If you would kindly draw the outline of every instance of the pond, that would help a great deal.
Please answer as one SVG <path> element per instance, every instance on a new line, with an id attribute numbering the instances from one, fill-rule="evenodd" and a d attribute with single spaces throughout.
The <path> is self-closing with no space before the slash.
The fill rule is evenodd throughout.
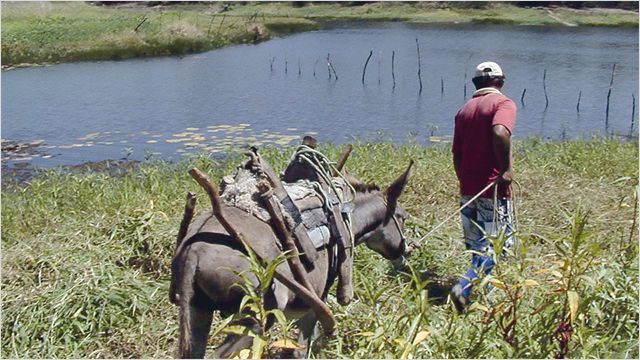
<path id="1" fill-rule="evenodd" d="M 470 79 L 476 64 L 489 59 L 501 63 L 507 77 L 505 91 L 519 106 L 515 138 L 539 137 L 556 140 L 604 135 L 637 134 L 636 100 L 638 87 L 638 29 L 477 25 L 420 25 L 397 23 L 334 23 L 322 30 L 291 35 L 255 45 L 240 45 L 189 56 L 117 61 L 84 62 L 2 71 L 2 146 L 8 150 L 18 144 L 32 143 L 26 153 L 3 151 L 3 168 L 26 163 L 41 167 L 123 158 L 142 159 L 152 156 L 173 160 L 196 151 L 219 153 L 246 145 L 279 146 L 297 142 L 304 133 L 314 135 L 322 142 L 343 143 L 358 140 L 416 141 L 425 145 L 450 142 L 454 113 L 474 91 Z M 417 38 L 420 50 L 420 66 L 423 89 L 419 93 Z M 615 69 L 607 116 L 607 99 L 614 63 Z M 363 67 L 371 50 L 371 58 L 362 84 Z M 330 74 L 326 59 L 328 54 L 335 71 Z"/>

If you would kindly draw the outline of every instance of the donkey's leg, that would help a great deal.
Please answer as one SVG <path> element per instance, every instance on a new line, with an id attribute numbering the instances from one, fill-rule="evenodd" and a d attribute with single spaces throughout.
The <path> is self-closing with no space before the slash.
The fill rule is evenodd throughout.
<path id="1" fill-rule="evenodd" d="M 312 350 L 313 341 L 318 337 L 318 321 L 314 311 L 310 311 L 299 319 L 297 323 L 299 330 L 298 342 L 306 348 L 300 351 L 296 350 L 294 353 L 294 357 L 299 358 L 309 358 L 311 354 Z"/>
<path id="2" fill-rule="evenodd" d="M 207 340 L 212 320 L 212 315 L 213 311 L 210 301 L 204 293 L 195 285 L 196 271 L 198 264 L 198 258 L 196 253 L 189 251 L 186 257 L 181 259 L 182 272 L 181 270 L 177 290 L 176 299 L 179 299 L 180 311 L 180 333 L 178 355 L 181 358 L 204 358 Z"/>
<path id="3" fill-rule="evenodd" d="M 191 358 L 204 358 L 205 354 L 208 337 L 212 321 L 213 309 L 206 307 L 202 307 L 198 305 L 191 304 L 189 308 L 189 314 L 191 318 L 191 343 L 192 351 Z"/>

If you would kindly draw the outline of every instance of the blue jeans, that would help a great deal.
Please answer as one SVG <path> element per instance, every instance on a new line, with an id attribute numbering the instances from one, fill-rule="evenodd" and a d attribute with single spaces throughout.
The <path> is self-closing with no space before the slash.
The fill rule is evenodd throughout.
<path id="1" fill-rule="evenodd" d="M 501 232 L 505 238 L 503 249 L 510 249 L 515 243 L 513 220 L 513 210 L 511 201 L 505 198 L 498 199 L 494 205 L 494 199 L 484 198 L 477 198 L 461 211 L 461 215 L 466 249 L 473 251 L 471 266 L 452 290 L 452 295 L 463 305 L 468 305 L 470 301 L 471 289 L 471 282 L 482 274 L 488 275 L 491 271 L 495 264 L 495 255 L 492 242 L 489 238 L 498 236 Z M 464 196 L 461 200 L 461 206 L 470 200 L 471 196 Z"/>

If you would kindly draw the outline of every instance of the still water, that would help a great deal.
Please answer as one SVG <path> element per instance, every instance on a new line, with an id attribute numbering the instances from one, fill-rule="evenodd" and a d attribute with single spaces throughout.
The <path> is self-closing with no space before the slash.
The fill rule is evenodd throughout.
<path id="1" fill-rule="evenodd" d="M 38 152 L 12 162 L 3 154 L 3 166 L 24 162 L 43 167 L 122 158 L 142 159 L 151 155 L 174 160 L 197 150 L 215 153 L 249 144 L 282 145 L 298 141 L 302 134 L 312 134 L 322 142 L 345 143 L 355 138 L 365 140 L 417 141 L 426 145 L 450 141 L 454 114 L 466 99 L 474 92 L 470 79 L 476 64 L 489 59 L 500 63 L 507 77 L 504 93 L 516 101 L 519 108 L 515 137 L 520 139 L 534 136 L 549 139 L 587 138 L 596 135 L 629 135 L 633 115 L 637 135 L 637 115 L 634 97 L 638 97 L 638 29 L 463 25 L 416 25 L 397 23 L 335 24 L 322 30 L 297 34 L 254 45 L 243 45 L 182 57 L 72 63 L 2 72 L 2 139 L 20 143 L 37 142 Z M 419 94 L 417 38 L 420 46 L 423 90 Z M 614 63 L 615 70 L 608 117 L 606 122 L 607 95 Z M 364 86 L 362 82 L 363 67 L 371 50 L 373 54 L 368 64 Z M 326 59 L 328 54 L 337 74 L 329 76 Z M 546 69 L 547 109 L 542 77 Z"/>

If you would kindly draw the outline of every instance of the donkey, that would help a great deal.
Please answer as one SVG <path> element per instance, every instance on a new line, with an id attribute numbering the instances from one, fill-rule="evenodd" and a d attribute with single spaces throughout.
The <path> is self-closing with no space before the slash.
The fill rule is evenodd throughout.
<path id="1" fill-rule="evenodd" d="M 244 294 L 241 285 L 244 280 L 238 275 L 250 267 L 245 248 L 232 239 L 220 224 L 207 227 L 205 232 L 197 229 L 196 234 L 184 240 L 172 262 L 171 301 L 180 306 L 180 330 L 178 355 L 182 358 L 203 358 L 212 321 L 213 311 L 218 310 L 225 316 L 237 312 Z M 365 243 L 368 247 L 389 260 L 399 259 L 405 252 L 404 223 L 409 214 L 397 203 L 408 181 L 413 164 L 412 160 L 405 172 L 383 191 L 374 185 L 365 185 L 349 175 L 349 181 L 356 191 L 351 221 L 355 245 Z M 266 307 L 281 309 L 288 318 L 298 319 L 300 333 L 299 342 L 308 348 L 316 330 L 317 320 L 311 308 L 290 290 L 277 280 L 273 280 L 272 289 L 265 298 Z M 325 300 L 334 278 L 332 248 L 318 248 L 318 256 L 312 269 L 307 271 L 309 281 L 317 294 L 321 294 L 321 299 Z M 246 238 L 253 237 L 275 242 L 276 235 L 268 224 L 233 207 L 225 207 L 226 216 L 243 216 L 241 231 Z M 215 352 L 214 358 L 231 357 L 239 351 L 251 347 L 252 337 L 230 334 Z M 190 226 L 204 229 L 197 219 Z M 257 324 L 245 324 L 253 327 L 256 332 L 261 330 Z M 253 278 L 254 286 L 258 286 L 257 279 Z"/>

